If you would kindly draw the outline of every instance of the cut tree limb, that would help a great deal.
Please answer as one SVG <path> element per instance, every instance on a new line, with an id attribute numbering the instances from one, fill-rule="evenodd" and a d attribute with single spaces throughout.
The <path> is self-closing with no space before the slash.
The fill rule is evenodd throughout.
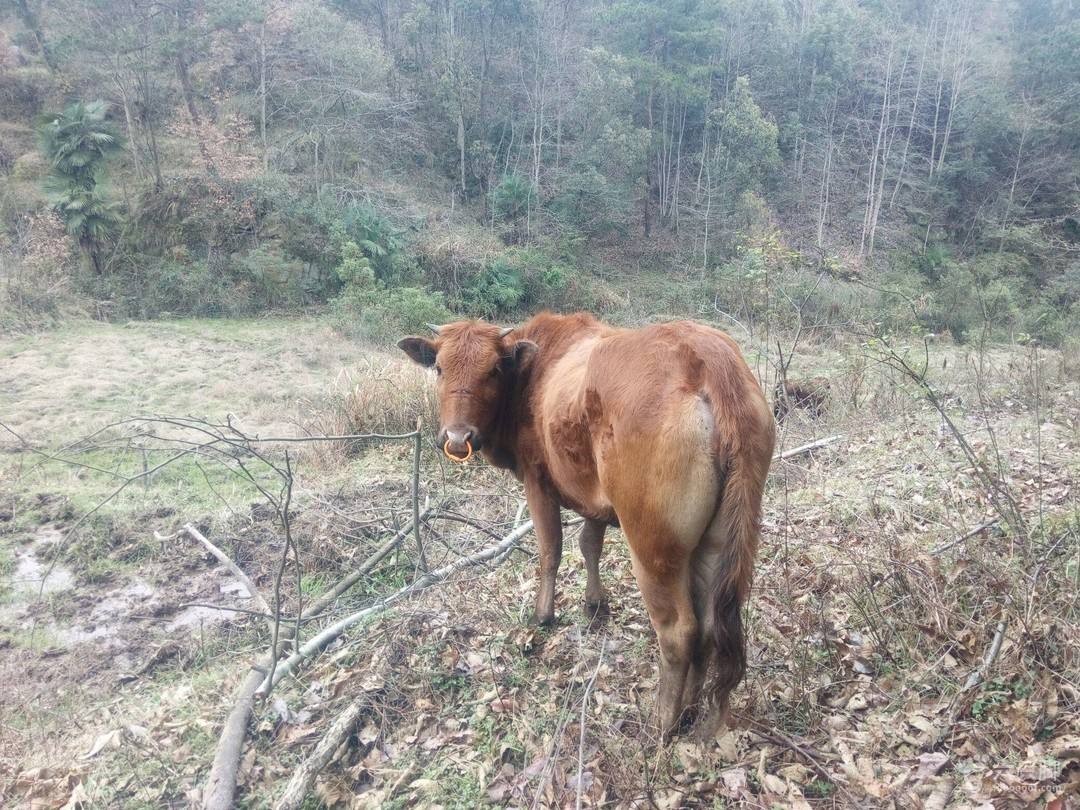
<path id="1" fill-rule="evenodd" d="M 232 708 L 219 738 L 211 771 L 203 790 L 203 810 L 229 810 L 233 807 L 237 774 L 248 722 L 253 710 L 255 695 L 273 661 L 273 656 L 268 654 L 254 665 L 237 691 Z M 371 555 L 361 566 L 331 589 L 313 602 L 303 611 L 302 618 L 317 616 L 370 571 L 410 534 L 412 526 L 406 525 Z M 294 628 L 284 625 L 279 628 L 282 641 L 290 637 Z M 423 515 L 428 511 L 426 506 Z"/>
<path id="2" fill-rule="evenodd" d="M 774 456 L 772 460 L 785 460 L 806 454 L 815 450 L 829 445 L 839 441 L 845 438 L 844 434 L 840 434 L 825 438 L 785 451 Z"/>
<path id="3" fill-rule="evenodd" d="M 208 551 L 240 581 L 249 592 L 256 605 L 262 613 L 267 615 L 271 634 L 273 633 L 273 618 L 274 612 L 260 593 L 254 583 L 238 565 L 216 545 L 210 541 L 196 528 L 190 523 L 186 523 L 177 534 L 186 534 L 198 542 Z M 155 539 L 162 541 L 168 539 L 155 531 Z"/>
<path id="4" fill-rule="evenodd" d="M 282 795 L 274 805 L 274 810 L 299 810 L 311 788 L 317 776 L 328 764 L 336 751 L 348 738 L 357 722 L 369 706 L 370 698 L 365 694 L 353 701 L 336 719 L 316 746 L 311 755 L 295 770 Z"/>
<path id="5" fill-rule="evenodd" d="M 380 562 L 402 543 L 415 529 L 415 523 L 411 520 L 367 558 L 360 566 L 325 593 L 321 595 L 308 606 L 305 614 L 314 615 L 325 610 L 337 599 L 373 570 L 376 565 Z M 419 518 L 422 522 L 430 513 L 430 508 L 425 504 L 424 508 L 419 514 Z"/>
<path id="6" fill-rule="evenodd" d="M 236 693 L 233 707 L 225 723 L 217 745 L 211 770 L 203 789 L 203 810 L 231 810 L 234 806 L 234 798 L 241 753 L 246 737 L 247 724 L 253 709 L 255 692 L 263 678 L 263 674 L 271 662 L 268 655 L 260 664 L 252 668 Z"/>
<path id="7" fill-rule="evenodd" d="M 351 627 L 368 618 L 381 612 L 397 602 L 438 582 L 465 568 L 483 563 L 499 557 L 517 545 L 533 528 L 533 521 L 529 520 L 510 533 L 499 543 L 475 554 L 460 558 L 452 563 L 430 572 L 414 582 L 325 628 L 311 638 L 288 658 L 278 663 L 273 672 L 268 673 L 257 691 L 258 696 L 269 694 L 275 684 L 290 673 L 301 662 L 317 653 Z"/>

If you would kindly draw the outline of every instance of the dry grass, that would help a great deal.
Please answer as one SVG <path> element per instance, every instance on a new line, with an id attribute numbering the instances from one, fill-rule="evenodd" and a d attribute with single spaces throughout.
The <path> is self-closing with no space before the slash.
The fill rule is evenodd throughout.
<path id="1" fill-rule="evenodd" d="M 330 406 L 334 415 L 330 424 L 344 433 L 370 433 L 393 434 L 414 430 L 418 419 L 430 427 L 438 423 L 437 402 L 434 395 L 431 374 L 410 361 L 396 358 L 368 357 L 352 368 L 343 370 L 334 380 L 329 393 Z"/>

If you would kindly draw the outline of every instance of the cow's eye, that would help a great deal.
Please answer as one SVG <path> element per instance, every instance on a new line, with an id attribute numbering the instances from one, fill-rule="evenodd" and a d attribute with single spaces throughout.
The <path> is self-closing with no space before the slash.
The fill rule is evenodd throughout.
<path id="1" fill-rule="evenodd" d="M 442 369 L 440 365 L 435 365 L 435 370 L 436 374 L 441 376 L 442 372 Z"/>
<path id="2" fill-rule="evenodd" d="M 489 373 L 489 376 L 494 378 L 494 377 L 498 376 L 499 372 L 499 368 L 496 364 L 495 368 L 494 366 Z"/>

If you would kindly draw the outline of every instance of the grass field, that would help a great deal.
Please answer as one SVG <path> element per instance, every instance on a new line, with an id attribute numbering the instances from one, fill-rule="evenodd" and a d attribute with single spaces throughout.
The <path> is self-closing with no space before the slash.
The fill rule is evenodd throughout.
<path id="1" fill-rule="evenodd" d="M 613 603 L 610 620 L 590 626 L 581 616 L 584 570 L 569 529 L 555 627 L 540 631 L 528 626 L 535 562 L 531 538 L 501 563 L 471 568 L 355 627 L 256 708 L 238 779 L 241 806 L 267 807 L 344 706 L 363 695 L 363 719 L 316 783 L 310 807 L 503 806 L 789 806 L 1020 807 L 1060 797 L 1078 785 L 1080 682 L 1080 372 L 1073 357 L 1021 346 L 981 354 L 949 345 L 933 346 L 927 380 L 985 472 L 980 473 L 921 389 L 881 363 L 881 349 L 830 338 L 799 348 L 791 374 L 831 378 L 828 409 L 819 419 L 798 411 L 782 425 L 782 451 L 825 437 L 842 436 L 820 450 L 773 465 L 754 593 L 747 611 L 751 668 L 735 697 L 733 724 L 716 739 L 659 744 L 652 721 L 657 649 L 618 531 L 610 534 L 602 570 Z M 190 521 L 225 550 L 271 601 L 285 545 L 279 518 L 260 489 L 280 494 L 280 476 L 254 459 L 246 479 L 226 453 L 188 453 L 144 476 L 192 440 L 191 426 L 160 417 L 194 417 L 261 436 L 409 431 L 418 416 L 433 420 L 426 376 L 396 357 L 347 342 L 312 319 L 82 324 L 0 343 L 0 573 L 0 761 L 0 803 L 59 807 L 73 798 L 93 807 L 184 807 L 199 794 L 234 690 L 267 645 L 267 632 L 244 587 L 177 529 Z M 279 592 L 287 615 L 354 568 L 408 520 L 413 457 L 410 441 L 366 444 L 266 445 L 266 459 L 280 467 L 287 446 L 294 475 L 290 513 L 301 569 L 288 565 Z M 419 476 L 421 497 L 439 508 L 422 533 L 432 569 L 490 545 L 514 523 L 522 498 L 518 484 L 479 463 L 449 470 L 426 441 Z M 387 557 L 319 619 L 328 622 L 414 581 L 419 560 L 411 540 Z M 765 374 L 768 358 L 747 346 L 751 362 Z M 1015 526 L 1001 516 L 1003 502 L 1020 518 Z"/>

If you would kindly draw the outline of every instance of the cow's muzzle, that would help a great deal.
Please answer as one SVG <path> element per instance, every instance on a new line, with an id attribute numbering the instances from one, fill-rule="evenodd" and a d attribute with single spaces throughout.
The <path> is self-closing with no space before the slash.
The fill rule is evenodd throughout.
<path id="1" fill-rule="evenodd" d="M 466 427 L 464 428 L 448 428 L 441 431 L 438 440 L 446 456 L 454 462 L 465 462 L 472 456 L 474 452 L 480 449 L 480 441 L 475 430 Z"/>

